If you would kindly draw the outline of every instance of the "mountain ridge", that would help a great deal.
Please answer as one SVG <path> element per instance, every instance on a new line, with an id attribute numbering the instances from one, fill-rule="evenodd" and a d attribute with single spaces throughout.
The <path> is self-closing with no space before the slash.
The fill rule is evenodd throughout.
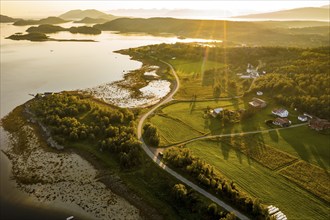
<path id="1" fill-rule="evenodd" d="M 284 19 L 291 20 L 330 20 L 329 15 L 330 17 L 328 8 L 320 7 L 306 7 L 302 8 L 298 8 L 286 10 L 277 11 L 265 13 L 252 14 L 246 15 L 236 16 L 232 18 L 239 18 L 258 19 L 279 19 L 286 20 Z"/>
<path id="2" fill-rule="evenodd" d="M 98 10 L 92 9 L 83 10 L 79 9 L 75 9 L 77 10 L 70 10 L 58 16 L 63 19 L 74 20 L 81 20 L 88 17 L 88 18 L 95 19 L 101 19 L 112 20 L 118 17 L 115 16 L 110 14 L 108 14 Z"/>

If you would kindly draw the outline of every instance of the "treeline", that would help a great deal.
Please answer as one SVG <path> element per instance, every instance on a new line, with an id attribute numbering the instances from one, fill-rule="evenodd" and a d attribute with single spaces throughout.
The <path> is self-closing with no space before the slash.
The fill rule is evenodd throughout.
<path id="1" fill-rule="evenodd" d="M 184 172 L 188 174 L 196 181 L 214 193 L 235 205 L 235 206 L 254 217 L 254 219 L 266 219 L 269 217 L 267 207 L 261 203 L 259 199 L 255 199 L 240 190 L 233 181 L 231 181 L 219 173 L 215 171 L 214 167 L 206 163 L 202 160 L 197 157 L 193 156 L 190 150 L 185 148 L 172 147 L 172 148 L 165 150 L 163 158 L 165 162 L 174 167 L 179 169 Z M 189 198 L 185 198 L 188 200 L 184 202 L 189 203 Z"/>
<path id="2" fill-rule="evenodd" d="M 197 213 L 203 217 L 203 219 L 214 219 L 219 220 L 217 219 L 226 220 L 236 220 L 237 218 L 235 214 L 224 211 L 217 205 L 215 203 L 211 203 L 208 205 L 199 198 L 195 191 L 191 189 L 187 189 L 185 185 L 181 184 L 175 184 L 172 188 L 171 195 L 174 200 L 174 202 L 177 206 L 181 206 L 188 209 L 192 213 Z"/>
<path id="3" fill-rule="evenodd" d="M 133 113 L 127 109 L 111 108 L 100 108 L 98 105 L 78 96 L 63 93 L 51 95 L 41 98 L 36 98 L 31 105 L 31 109 L 51 130 L 55 138 L 59 143 L 72 142 L 87 141 L 98 147 L 102 151 L 113 153 L 118 156 L 122 168 L 130 168 L 136 166 L 140 163 L 140 142 L 136 139 L 134 121 L 135 117 Z"/>
<path id="4" fill-rule="evenodd" d="M 326 119 L 330 119 L 330 89 L 329 85 L 330 79 L 330 74 L 296 74 L 269 74 L 264 76 L 257 79 L 252 89 L 252 93 L 260 90 L 266 92 L 267 92 L 276 99 L 276 101 L 284 105 L 292 108 L 296 108 L 301 111 Z"/>
<path id="5" fill-rule="evenodd" d="M 317 73 L 326 74 L 330 66 L 328 58 L 330 47 L 306 48 L 282 47 L 230 47 L 225 49 L 221 46 L 213 47 L 207 47 L 199 45 L 193 43 L 189 44 L 185 43 L 167 44 L 162 44 L 145 46 L 134 49 L 131 49 L 143 54 L 152 55 L 164 60 L 174 57 L 177 59 L 182 59 L 192 61 L 203 60 L 206 54 L 208 60 L 219 62 L 226 65 L 231 72 L 235 74 L 239 72 L 245 72 L 248 63 L 249 63 L 256 67 L 259 66 L 259 71 L 265 71 L 268 73 L 292 73 L 313 74 Z"/>

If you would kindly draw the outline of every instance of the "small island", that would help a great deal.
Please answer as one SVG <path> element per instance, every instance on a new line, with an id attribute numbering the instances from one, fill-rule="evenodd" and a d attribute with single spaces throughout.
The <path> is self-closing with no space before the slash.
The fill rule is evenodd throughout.
<path id="1" fill-rule="evenodd" d="M 20 26 L 34 25 L 43 24 L 59 24 L 68 22 L 68 21 L 58 17 L 50 17 L 46 18 L 38 20 L 27 20 L 21 19 L 14 22 L 13 25 Z"/>
<path id="2" fill-rule="evenodd" d="M 95 42 L 94 40 L 86 39 L 57 39 L 51 38 L 45 34 L 44 33 L 40 33 L 36 32 L 35 33 L 31 33 L 25 34 L 17 33 L 12 35 L 8 37 L 6 37 L 6 39 L 17 40 L 27 40 L 37 42 L 49 41 L 53 41 L 66 42 L 64 41 L 73 42 Z"/>
<path id="3" fill-rule="evenodd" d="M 47 24 L 41 24 L 43 25 L 35 26 L 31 27 L 26 30 L 26 32 L 31 33 L 37 33 L 35 32 L 47 34 L 48 33 L 55 33 L 63 31 L 68 31 L 68 32 L 76 34 L 76 33 L 85 34 L 96 35 L 101 34 L 101 30 L 98 29 L 94 27 L 84 26 L 75 27 L 65 28 L 58 26 Z"/>

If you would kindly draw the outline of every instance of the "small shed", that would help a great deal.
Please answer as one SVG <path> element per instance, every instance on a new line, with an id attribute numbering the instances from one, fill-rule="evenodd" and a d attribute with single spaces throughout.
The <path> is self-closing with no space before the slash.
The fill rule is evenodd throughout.
<path id="1" fill-rule="evenodd" d="M 263 95 L 263 92 L 261 91 L 257 91 L 257 95 L 259 96 Z"/>
<path id="2" fill-rule="evenodd" d="M 304 115 L 300 115 L 298 116 L 298 120 L 300 120 L 300 121 L 304 122 L 308 121 L 308 117 Z"/>

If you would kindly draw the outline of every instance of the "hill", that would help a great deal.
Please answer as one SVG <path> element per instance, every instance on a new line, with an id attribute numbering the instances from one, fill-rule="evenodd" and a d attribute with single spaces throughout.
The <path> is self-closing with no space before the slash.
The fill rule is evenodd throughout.
<path id="1" fill-rule="evenodd" d="M 301 20 L 329 20 L 330 13 L 328 8 L 323 7 L 317 8 L 311 7 L 308 7 L 304 8 L 300 8 L 288 10 L 277 11 L 268 13 L 254 14 L 239 16 L 234 17 L 236 18 L 259 19 L 270 19 Z"/>
<path id="2" fill-rule="evenodd" d="M 306 28 L 302 28 L 298 30 L 291 30 L 291 25 L 284 25 L 285 22 L 276 24 L 276 26 L 272 25 L 268 22 L 252 22 L 212 20 L 196 20 L 165 18 L 151 18 L 147 19 L 135 18 L 120 18 L 115 20 L 101 24 L 93 25 L 98 29 L 106 31 L 133 32 L 142 32 L 157 35 L 168 33 L 188 38 L 218 39 L 220 40 L 227 39 L 228 43 L 244 44 L 252 46 L 256 45 L 263 46 L 301 46 L 305 47 L 312 46 L 323 46 L 328 45 L 329 31 L 326 25 L 322 25 L 326 28 L 318 28 L 319 32 Z M 293 25 L 292 21 L 289 22 Z"/>
<path id="3" fill-rule="evenodd" d="M 116 18 L 116 17 L 110 14 L 107 14 L 103 12 L 93 9 L 83 10 L 77 9 L 79 10 L 72 10 L 65 13 L 59 16 L 60 18 L 65 19 L 72 20 L 83 19 L 88 18 L 97 19 L 101 18 L 107 20 L 112 20 Z"/>
<path id="4" fill-rule="evenodd" d="M 110 20 L 102 18 L 96 18 L 86 17 L 78 21 L 74 21 L 74 23 L 80 23 L 91 24 L 95 24 L 104 23 Z"/>
<path id="5" fill-rule="evenodd" d="M 8 16 L 2 15 L 0 15 L 0 23 L 9 23 L 14 22 L 18 20 L 17 18 L 13 18 Z"/>
<path id="6" fill-rule="evenodd" d="M 330 4 L 328 5 L 321 6 L 321 8 L 325 8 L 329 9 L 330 8 Z"/>
<path id="7" fill-rule="evenodd" d="M 46 18 L 38 20 L 25 20 L 21 19 L 15 22 L 13 25 L 20 26 L 33 25 L 50 24 L 59 24 L 69 22 L 66 20 L 64 20 L 58 17 L 49 17 L 47 18 Z"/>

